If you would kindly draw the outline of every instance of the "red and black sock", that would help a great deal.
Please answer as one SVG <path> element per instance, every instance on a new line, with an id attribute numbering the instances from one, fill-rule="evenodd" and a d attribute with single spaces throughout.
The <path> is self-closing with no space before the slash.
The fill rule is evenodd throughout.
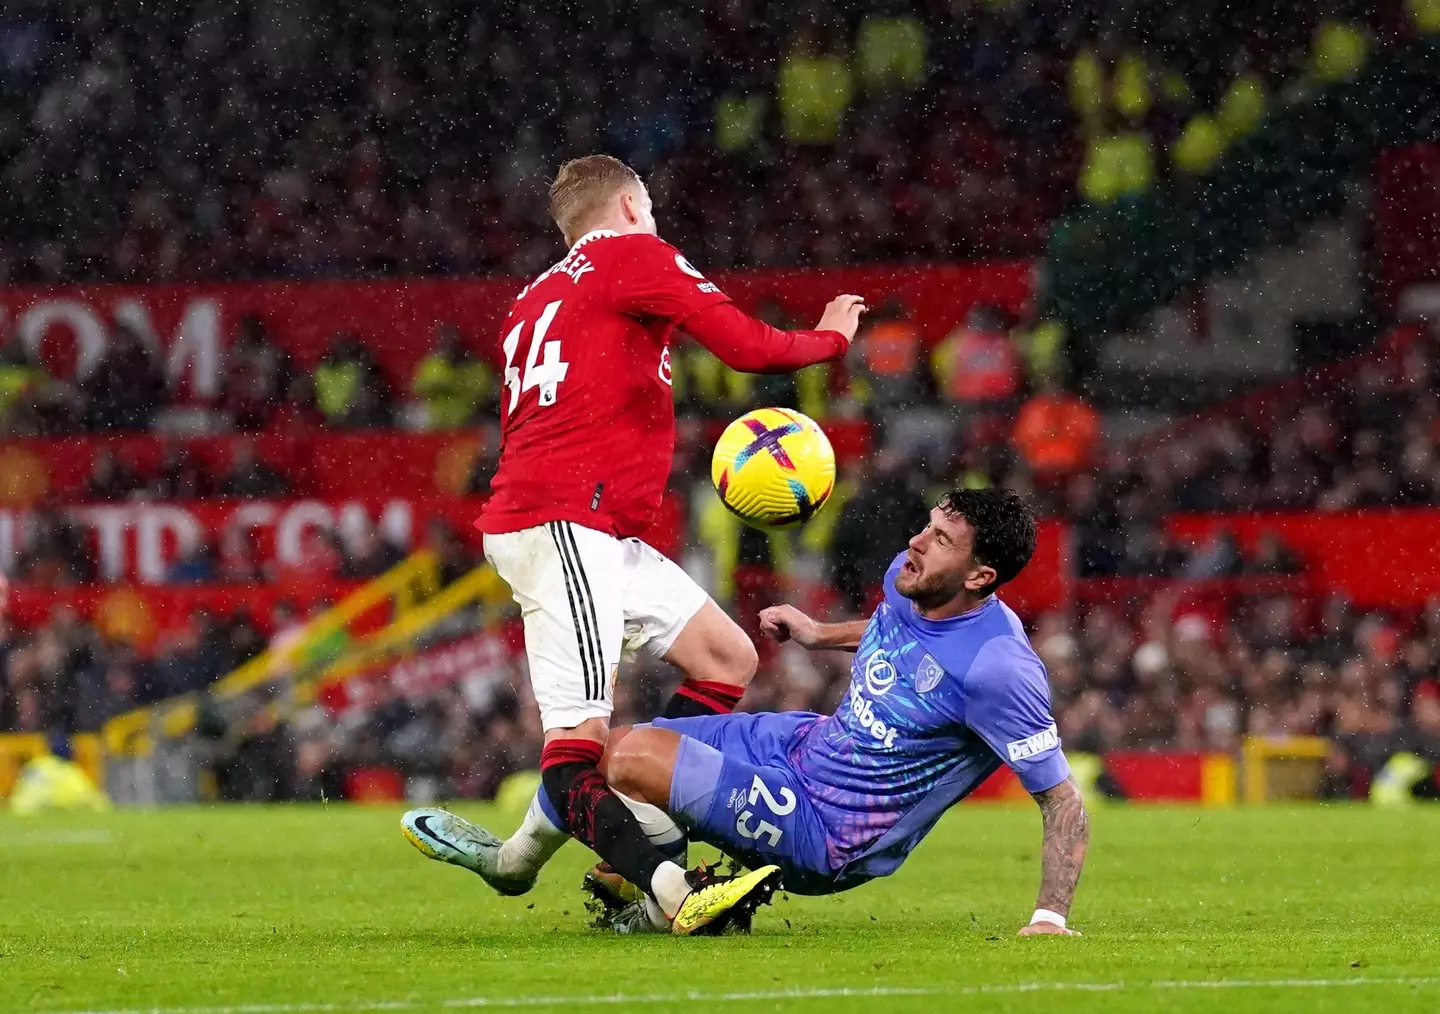
<path id="1" fill-rule="evenodd" d="M 633 883 L 649 891 L 655 871 L 668 858 L 652 844 L 630 811 L 608 786 L 598 768 L 604 746 L 593 741 L 574 739 L 552 741 L 544 746 L 541 756 L 542 785 L 553 807 L 561 816 L 569 833 L 594 851 L 616 871 Z"/>
<path id="2" fill-rule="evenodd" d="M 664 708 L 661 717 L 668 719 L 731 714 L 744 694 L 745 687 L 720 682 L 686 678 L 676 690 Z"/>

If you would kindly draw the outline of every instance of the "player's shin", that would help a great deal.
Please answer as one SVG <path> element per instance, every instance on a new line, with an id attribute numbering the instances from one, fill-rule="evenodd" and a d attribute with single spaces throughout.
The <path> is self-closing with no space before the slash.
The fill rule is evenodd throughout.
<path id="1" fill-rule="evenodd" d="M 593 850 L 626 880 L 650 890 L 667 913 L 676 912 L 691 890 L 683 869 L 652 844 L 633 813 L 607 785 L 598 768 L 604 747 L 589 740 L 556 740 L 546 744 L 541 757 L 542 785 L 552 805 L 563 817 L 570 833 Z"/>
<path id="2" fill-rule="evenodd" d="M 560 825 L 560 820 L 542 786 L 532 799 L 522 823 L 500 848 L 497 860 L 497 869 L 503 876 L 534 877 L 549 860 L 571 836 Z M 669 859 L 681 865 L 687 862 L 688 844 L 684 831 L 661 809 L 617 793 L 618 798 L 631 810 L 650 842 Z"/>
<path id="3" fill-rule="evenodd" d="M 682 866 L 687 863 L 688 843 L 685 833 L 665 811 L 653 805 L 635 800 L 617 791 L 616 796 L 628 807 L 651 843 L 670 860 Z"/>

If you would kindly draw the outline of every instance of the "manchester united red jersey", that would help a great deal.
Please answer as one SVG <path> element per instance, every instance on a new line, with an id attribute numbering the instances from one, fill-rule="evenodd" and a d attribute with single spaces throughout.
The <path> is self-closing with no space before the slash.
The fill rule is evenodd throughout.
<path id="1" fill-rule="evenodd" d="M 674 327 L 695 312 L 730 300 L 671 246 L 653 235 L 594 231 L 578 240 L 564 258 L 533 281 L 517 298 L 503 326 L 502 450 L 490 497 L 475 525 L 486 534 L 514 531 L 557 520 L 567 520 L 623 538 L 640 535 L 652 524 L 670 471 L 674 442 L 674 410 L 668 347 Z"/>

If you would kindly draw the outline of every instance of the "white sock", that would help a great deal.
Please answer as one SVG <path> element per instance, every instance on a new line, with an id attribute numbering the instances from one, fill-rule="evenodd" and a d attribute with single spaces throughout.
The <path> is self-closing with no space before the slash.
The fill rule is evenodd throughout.
<path id="1" fill-rule="evenodd" d="M 545 814 L 539 802 L 538 792 L 544 791 L 542 787 L 532 799 L 524 819 L 519 827 L 500 847 L 497 859 L 497 872 L 505 876 L 525 877 L 537 875 L 540 869 L 570 837 L 565 831 L 555 826 Z"/>
<path id="2" fill-rule="evenodd" d="M 668 918 L 655 900 L 647 893 L 643 898 L 643 905 L 647 916 L 653 927 L 659 930 L 669 930 L 672 920 Z"/>
<path id="3" fill-rule="evenodd" d="M 652 878 L 650 892 L 658 903 L 668 919 L 673 919 L 692 890 L 683 868 L 672 862 L 664 862 L 657 868 Z"/>
<path id="4" fill-rule="evenodd" d="M 685 833 L 665 811 L 651 804 L 640 802 L 616 791 L 615 795 L 629 808 L 649 840 L 669 858 L 682 866 L 686 863 L 687 842 Z"/>

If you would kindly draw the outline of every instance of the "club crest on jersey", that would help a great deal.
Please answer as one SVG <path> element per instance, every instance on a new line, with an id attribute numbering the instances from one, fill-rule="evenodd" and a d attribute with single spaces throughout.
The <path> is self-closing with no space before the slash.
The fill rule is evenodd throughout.
<path id="1" fill-rule="evenodd" d="M 864 679 L 867 690 L 874 696 L 883 696 L 894 684 L 897 678 L 897 673 L 893 664 L 886 659 L 882 651 L 877 651 L 866 660 L 864 672 Z"/>
<path id="2" fill-rule="evenodd" d="M 675 257 L 675 264 L 679 270 L 688 275 L 697 279 L 704 280 L 704 275 L 700 272 L 682 255 L 677 253 Z"/>
<path id="3" fill-rule="evenodd" d="M 936 688 L 944 678 L 946 672 L 930 655 L 926 654 L 917 669 L 915 686 L 918 693 L 927 693 Z"/>

